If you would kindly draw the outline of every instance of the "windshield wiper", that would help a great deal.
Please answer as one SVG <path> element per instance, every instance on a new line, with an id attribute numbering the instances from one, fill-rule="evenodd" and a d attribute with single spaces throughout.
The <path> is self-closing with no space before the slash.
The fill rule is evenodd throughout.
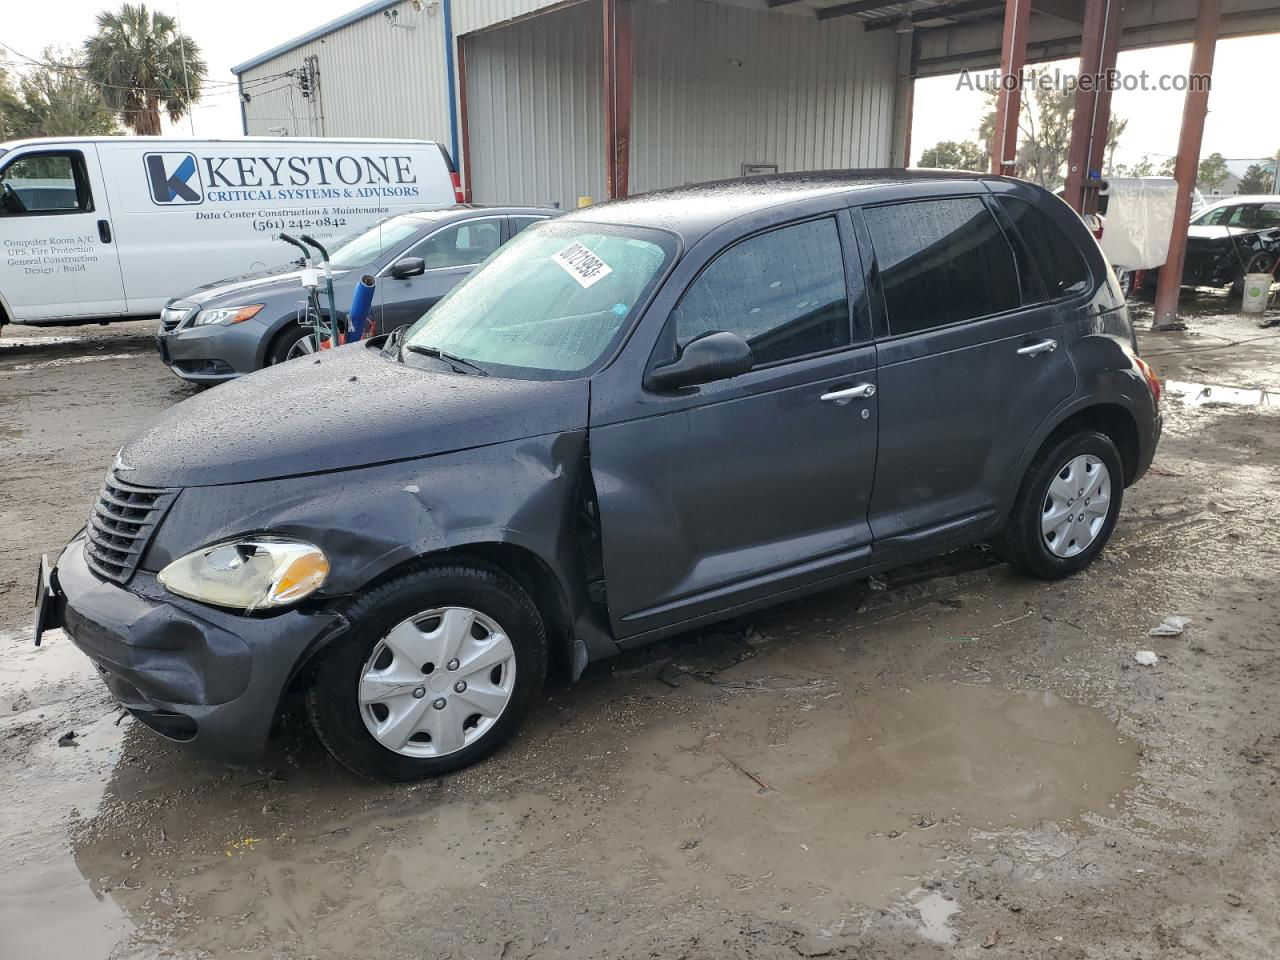
<path id="1" fill-rule="evenodd" d="M 468 360 L 443 351 L 436 347 L 410 344 L 402 348 L 412 353 L 440 360 L 451 366 L 457 373 L 472 373 L 482 376 L 488 376 L 489 372 L 477 364 Z"/>

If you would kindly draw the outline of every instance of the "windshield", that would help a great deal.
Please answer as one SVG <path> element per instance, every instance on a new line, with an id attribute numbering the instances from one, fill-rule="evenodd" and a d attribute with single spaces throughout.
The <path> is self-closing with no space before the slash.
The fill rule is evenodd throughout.
<path id="1" fill-rule="evenodd" d="M 533 226 L 501 248 L 412 327 L 405 340 L 406 350 L 432 348 L 467 360 L 496 375 L 555 380 L 584 372 L 596 364 L 626 328 L 636 306 L 643 301 L 675 252 L 675 238 L 656 230 L 577 222 L 555 222 Z"/>
<path id="2" fill-rule="evenodd" d="M 354 269 L 368 266 L 376 261 L 383 253 L 407 239 L 427 225 L 426 221 L 414 215 L 403 215 L 384 220 L 368 230 L 349 239 L 331 253 L 331 268 L 336 269 Z"/>

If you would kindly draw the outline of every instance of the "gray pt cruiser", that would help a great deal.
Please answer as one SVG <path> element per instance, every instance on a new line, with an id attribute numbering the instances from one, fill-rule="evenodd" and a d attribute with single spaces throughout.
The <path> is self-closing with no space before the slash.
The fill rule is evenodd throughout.
<path id="1" fill-rule="evenodd" d="M 1057 198 L 1027 183 L 959 174 L 861 170 L 687 186 L 579 211 L 522 232 L 406 332 L 272 368 L 177 405 L 118 454 L 87 526 L 41 574 L 36 631 L 60 625 L 96 665 L 114 696 L 142 723 L 236 765 L 260 758 L 286 691 L 302 691 L 318 736 L 346 767 L 372 777 L 406 781 L 475 763 L 515 733 L 555 658 L 576 678 L 587 664 L 666 636 L 991 537 L 1014 566 L 1037 578 L 1063 578 L 1089 565 L 1112 535 L 1125 488 L 1148 470 L 1160 434 L 1159 383 L 1139 356 L 1118 284 L 1081 220 Z"/>

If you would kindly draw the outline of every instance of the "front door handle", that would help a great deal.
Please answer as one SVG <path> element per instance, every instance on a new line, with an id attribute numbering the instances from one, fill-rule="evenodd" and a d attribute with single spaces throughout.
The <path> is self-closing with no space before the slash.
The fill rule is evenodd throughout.
<path id="1" fill-rule="evenodd" d="M 863 383 L 852 387 L 836 390 L 823 394 L 820 399 L 827 402 L 832 402 L 838 405 L 846 405 L 856 399 L 868 399 L 876 394 L 876 385 L 869 383 Z"/>
<path id="2" fill-rule="evenodd" d="M 1019 356 L 1025 356 L 1032 357 L 1044 353 L 1051 353 L 1057 349 L 1059 343 L 1054 339 L 1047 339 L 1040 342 L 1020 348 L 1016 351 Z"/>
<path id="3" fill-rule="evenodd" d="M 112 243 L 112 235 L 110 225 L 108 221 L 104 219 L 99 219 L 97 223 L 98 232 L 102 243 Z"/>

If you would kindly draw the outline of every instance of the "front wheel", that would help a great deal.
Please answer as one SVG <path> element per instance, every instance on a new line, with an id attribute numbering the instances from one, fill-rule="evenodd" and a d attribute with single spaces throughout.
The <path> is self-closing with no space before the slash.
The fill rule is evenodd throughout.
<path id="1" fill-rule="evenodd" d="M 358 774 L 379 780 L 408 781 L 447 773 L 474 763 L 512 737 L 542 686 L 547 665 L 547 639 L 538 610 L 521 587 L 500 571 L 463 562 L 426 565 L 374 589 L 347 611 L 353 631 L 324 652 L 307 697 L 308 711 L 319 738 L 339 761 Z"/>
<path id="2" fill-rule="evenodd" d="M 1004 530 L 997 539 L 996 548 L 1008 563 L 1026 574 L 1045 579 L 1059 579 L 1081 571 L 1097 557 L 1112 535 L 1123 499 L 1123 466 L 1115 444 L 1105 435 L 1091 431 L 1082 431 L 1054 441 L 1039 453 L 1027 473 Z"/>
<path id="3" fill-rule="evenodd" d="M 294 323 L 287 326 L 278 334 L 268 350 L 266 359 L 267 365 L 274 365 L 315 353 L 315 341 L 314 328 Z"/>

